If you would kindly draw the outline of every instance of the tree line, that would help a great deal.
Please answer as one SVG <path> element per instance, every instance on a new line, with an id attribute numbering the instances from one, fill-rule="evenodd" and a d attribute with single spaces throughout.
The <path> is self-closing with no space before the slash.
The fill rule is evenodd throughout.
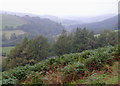
<path id="1" fill-rule="evenodd" d="M 80 52 L 84 50 L 90 49 L 94 49 L 99 47 L 103 47 L 108 45 L 112 45 L 113 46 L 118 43 L 118 33 L 113 31 L 107 30 L 107 29 L 102 33 L 97 36 L 94 35 L 94 32 L 89 32 L 86 28 L 82 29 L 81 28 L 77 28 L 76 32 L 74 33 L 72 33 L 68 35 L 67 34 L 65 30 L 64 29 L 61 35 L 60 35 L 54 45 L 54 50 L 56 55 L 62 55 L 68 53 L 76 53 Z"/>
<path id="2" fill-rule="evenodd" d="M 27 36 L 26 38 L 25 36 L 21 43 L 17 44 L 16 44 L 15 48 L 11 51 L 7 58 L 3 61 L 3 71 L 6 70 L 19 66 L 23 66 L 27 64 L 33 65 L 34 64 L 42 60 L 48 58 L 46 57 L 55 56 L 59 56 L 64 54 L 75 53 L 82 52 L 84 50 L 91 49 L 95 49 L 99 47 L 103 47 L 109 45 L 113 45 L 113 46 L 117 44 L 118 42 L 118 33 L 113 31 L 107 30 L 103 30 L 105 31 L 98 36 L 96 36 L 95 37 L 94 32 L 89 32 L 86 28 L 80 29 L 82 28 L 77 28 L 75 32 L 68 34 L 67 34 L 66 30 L 63 30 L 60 36 L 56 39 L 54 43 L 50 43 L 47 38 L 41 35 L 34 38 L 28 40 Z"/>

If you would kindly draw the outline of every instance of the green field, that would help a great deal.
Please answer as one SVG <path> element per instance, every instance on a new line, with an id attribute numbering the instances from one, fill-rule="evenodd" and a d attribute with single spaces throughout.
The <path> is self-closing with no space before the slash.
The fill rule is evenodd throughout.
<path id="1" fill-rule="evenodd" d="M 20 17 L 12 15 L 4 14 L 2 14 L 2 27 L 0 24 L 0 28 L 1 26 L 3 30 L 4 29 L 7 27 L 5 26 L 9 27 L 13 27 L 14 28 L 21 25 L 26 24 L 26 21 L 24 20 Z M 1 17 L 1 13 L 0 15 Z"/>
<path id="2" fill-rule="evenodd" d="M 19 35 L 25 34 L 25 32 L 21 30 L 13 30 L 9 31 L 2 31 L 2 34 L 5 34 L 8 39 L 10 38 L 11 34 L 15 34 L 14 33 L 18 36 Z M 0 32 L 0 37 L 1 35 L 1 30 Z"/>
<path id="3" fill-rule="evenodd" d="M 2 47 L 2 52 L 7 54 L 11 53 L 9 52 L 15 47 Z"/>

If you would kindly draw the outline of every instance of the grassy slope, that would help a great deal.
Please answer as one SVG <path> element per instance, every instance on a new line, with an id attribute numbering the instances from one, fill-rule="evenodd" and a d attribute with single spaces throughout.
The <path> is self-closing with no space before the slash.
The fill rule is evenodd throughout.
<path id="1" fill-rule="evenodd" d="M 2 29 L 5 29 L 5 26 L 11 27 L 15 27 L 28 23 L 26 21 L 21 18 L 17 16 L 5 14 L 2 14 Z M 1 15 L 1 14 L 0 13 L 0 15 Z M 0 25 L 0 27 L 1 27 L 1 26 Z"/>

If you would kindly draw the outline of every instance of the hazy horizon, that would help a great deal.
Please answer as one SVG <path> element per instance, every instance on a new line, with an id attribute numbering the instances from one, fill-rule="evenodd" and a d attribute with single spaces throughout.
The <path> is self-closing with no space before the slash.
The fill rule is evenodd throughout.
<path id="1" fill-rule="evenodd" d="M 118 1 L 120 0 L 107 0 L 103 1 L 97 0 L 90 0 L 92 1 L 86 0 L 64 0 L 66 1 L 62 0 L 49 0 L 51 1 L 45 0 L 29 0 L 31 1 L 25 0 L 26 1 L 22 0 L 18 1 L 14 0 L 9 0 L 11 1 L 5 0 L 0 1 L 2 2 L 2 8 L 0 8 L 0 11 L 4 11 L 15 12 L 24 13 L 40 15 L 51 15 L 60 17 L 73 16 L 77 16 L 90 17 L 103 15 L 110 14 L 117 14 L 118 12 Z"/>

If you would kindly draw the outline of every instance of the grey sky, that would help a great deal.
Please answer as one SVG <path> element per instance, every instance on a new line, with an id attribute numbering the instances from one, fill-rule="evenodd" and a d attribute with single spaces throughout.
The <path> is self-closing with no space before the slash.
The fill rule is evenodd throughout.
<path id="1" fill-rule="evenodd" d="M 118 8 L 118 1 L 120 0 L 3 0 L 1 1 L 2 3 L 2 8 L 0 8 L 0 10 L 6 11 L 19 12 L 30 13 L 43 15 L 46 14 L 58 16 L 96 16 L 106 14 L 117 14 Z"/>

